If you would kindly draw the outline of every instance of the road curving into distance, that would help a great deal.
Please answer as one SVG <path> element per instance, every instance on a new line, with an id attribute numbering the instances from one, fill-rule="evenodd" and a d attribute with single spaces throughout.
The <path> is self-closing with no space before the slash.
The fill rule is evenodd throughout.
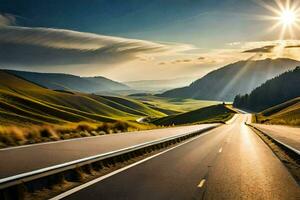
<path id="1" fill-rule="evenodd" d="M 287 199 L 292 200 L 300 199 L 300 189 L 296 182 L 281 162 L 261 139 L 247 126 L 244 123 L 247 119 L 246 115 L 240 115 L 233 123 L 219 127 L 195 138 L 190 141 L 152 157 L 119 171 L 93 181 L 93 185 L 88 183 L 60 195 L 52 200 L 64 199 L 68 200 L 91 199 L 112 199 L 116 200 L 127 199 L 136 200 L 141 199 L 145 200 L 150 199 L 162 200 L 169 199 L 175 200 L 190 199 L 231 199 L 229 200 L 248 199 L 279 200 Z"/>

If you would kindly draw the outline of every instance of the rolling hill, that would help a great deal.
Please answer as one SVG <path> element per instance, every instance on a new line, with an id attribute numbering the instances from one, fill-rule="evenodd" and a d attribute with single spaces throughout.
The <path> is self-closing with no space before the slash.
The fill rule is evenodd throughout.
<path id="1" fill-rule="evenodd" d="M 300 97 L 293 99 L 275 106 L 267 109 L 255 115 L 255 122 L 259 123 L 274 124 L 279 124 L 296 126 L 300 126 Z"/>
<path id="2" fill-rule="evenodd" d="M 104 77 L 81 77 L 67 74 L 53 73 L 46 73 L 28 72 L 22 71 L 6 70 L 10 73 L 39 85 L 50 89 L 57 90 L 73 91 L 86 93 L 107 92 L 126 90 L 131 89 L 127 85 L 108 79 Z"/>
<path id="3" fill-rule="evenodd" d="M 157 119 L 152 122 L 153 123 L 157 125 L 177 125 L 184 124 L 205 123 L 215 123 L 219 122 L 221 123 L 226 121 L 226 120 L 231 118 L 235 112 L 224 105 L 222 104 L 217 104 L 219 105 L 215 105 L 202 108 L 188 112 L 183 113 L 175 115 L 171 115 L 166 117 L 164 117 Z"/>
<path id="4" fill-rule="evenodd" d="M 242 108 L 258 112 L 262 111 L 268 108 L 272 107 L 290 100 L 294 98 L 300 97 L 300 67 L 298 67 L 293 70 L 284 73 L 274 78 L 267 81 L 263 84 L 255 89 L 249 94 L 241 96 L 239 95 L 235 97 L 234 104 L 235 107 Z"/>
<path id="5" fill-rule="evenodd" d="M 134 120 L 143 116 L 162 117 L 167 115 L 136 100 L 108 97 L 74 92 L 56 91 L 47 89 L 18 77 L 6 71 L 0 70 L 0 121 L 1 125 L 16 125 L 25 126 L 28 124 L 61 124 L 71 122 L 80 122 L 84 121 L 95 122 L 110 122 L 118 120 Z"/>
<path id="6" fill-rule="evenodd" d="M 211 72 L 186 87 L 170 90 L 159 95 L 163 97 L 188 98 L 207 100 L 229 101 L 233 101 L 235 96 L 239 94 L 245 94 L 250 92 L 257 87 L 266 81 L 286 71 L 293 69 L 300 64 L 300 62 L 295 60 L 283 58 L 279 58 L 277 59 L 273 59 L 240 61 L 226 66 Z"/>

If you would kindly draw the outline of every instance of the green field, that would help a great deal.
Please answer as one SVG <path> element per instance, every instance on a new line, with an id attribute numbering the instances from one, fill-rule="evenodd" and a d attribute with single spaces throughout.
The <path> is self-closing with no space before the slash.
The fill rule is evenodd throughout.
<path id="1" fill-rule="evenodd" d="M 253 120 L 253 121 L 257 123 L 274 124 L 288 125 L 295 126 L 300 126 L 300 97 L 293 99 L 284 103 L 278 105 L 265 110 L 259 113 L 254 115 Z"/>
<path id="2" fill-rule="evenodd" d="M 165 109 L 170 111 L 174 111 L 169 114 L 176 114 L 190 111 L 209 106 L 214 105 L 222 103 L 218 101 L 206 101 L 193 99 L 189 99 L 169 98 L 159 97 L 151 95 L 145 95 L 141 96 L 131 96 L 131 97 L 143 102 L 144 104 L 156 107 L 161 109 Z"/>
<path id="3" fill-rule="evenodd" d="M 235 111 L 222 104 L 217 104 L 219 105 L 214 105 L 202 108 L 184 113 L 169 116 L 160 118 L 153 120 L 152 124 L 153 123 L 157 125 L 177 125 L 186 124 L 207 123 L 223 123 L 229 119 L 234 115 Z"/>

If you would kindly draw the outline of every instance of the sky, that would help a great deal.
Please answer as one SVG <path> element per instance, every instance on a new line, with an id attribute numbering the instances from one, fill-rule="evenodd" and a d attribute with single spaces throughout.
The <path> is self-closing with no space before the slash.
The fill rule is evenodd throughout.
<path id="1" fill-rule="evenodd" d="M 283 25 L 274 27 L 278 20 L 268 19 L 277 15 L 272 9 L 279 10 L 280 5 L 286 6 L 287 0 L 149 0 L 78 0 L 74 1 L 62 0 L 45 0 L 41 1 L 31 0 L 0 0 L 0 68 L 45 72 L 51 72 L 68 73 L 83 76 L 104 76 L 120 81 L 168 79 L 187 77 L 195 78 L 203 76 L 210 71 L 239 60 L 284 57 L 298 59 L 299 51 L 298 47 L 300 43 L 297 34 L 280 35 Z M 289 0 L 292 9 L 298 8 L 297 1 Z M 291 27 L 292 32 L 297 33 L 298 29 Z"/>

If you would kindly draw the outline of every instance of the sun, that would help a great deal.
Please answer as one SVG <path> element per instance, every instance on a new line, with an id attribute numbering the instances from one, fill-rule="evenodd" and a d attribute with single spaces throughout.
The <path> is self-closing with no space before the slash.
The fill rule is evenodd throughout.
<path id="1" fill-rule="evenodd" d="M 279 17 L 280 22 L 284 25 L 286 26 L 290 26 L 296 23 L 297 17 L 296 13 L 291 10 L 283 10 Z"/>
<path id="2" fill-rule="evenodd" d="M 262 0 L 258 0 L 257 2 L 267 10 L 272 12 L 267 15 L 263 15 L 259 16 L 260 19 L 265 20 L 270 20 L 274 22 L 273 26 L 267 31 L 270 32 L 277 33 L 277 29 L 281 29 L 279 37 L 280 40 L 291 39 L 298 37 L 298 33 L 300 30 L 300 24 L 299 26 L 300 18 L 300 1 L 298 0 L 273 0 L 273 4 L 271 0 L 267 2 L 268 1 Z"/>

